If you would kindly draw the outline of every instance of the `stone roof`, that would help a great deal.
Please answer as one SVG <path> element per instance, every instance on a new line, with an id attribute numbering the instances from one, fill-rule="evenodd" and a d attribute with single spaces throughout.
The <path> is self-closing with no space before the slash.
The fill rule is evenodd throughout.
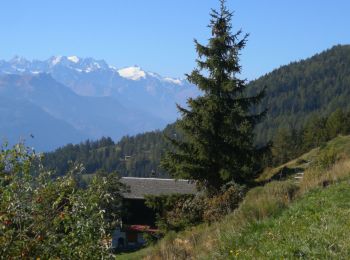
<path id="1" fill-rule="evenodd" d="M 128 186 L 131 192 L 123 193 L 123 198 L 134 199 L 144 199 L 145 195 L 160 195 L 181 194 L 192 194 L 196 193 L 196 188 L 194 183 L 190 183 L 188 180 L 178 179 L 179 180 L 172 179 L 150 178 L 125 177 L 124 177 L 122 177 L 121 182 Z"/>

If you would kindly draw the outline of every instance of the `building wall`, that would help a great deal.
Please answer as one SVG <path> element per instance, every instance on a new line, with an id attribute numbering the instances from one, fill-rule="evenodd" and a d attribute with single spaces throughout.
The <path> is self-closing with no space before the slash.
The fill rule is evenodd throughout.
<path id="1" fill-rule="evenodd" d="M 118 248 L 118 246 L 121 238 L 122 240 L 123 238 L 124 244 L 125 247 L 127 245 L 126 234 L 125 232 L 121 231 L 121 229 L 120 228 L 116 228 L 112 235 L 112 248 Z"/>
<path id="2" fill-rule="evenodd" d="M 112 235 L 112 248 L 118 248 L 123 249 L 134 248 L 142 246 L 145 244 L 145 240 L 142 232 L 132 231 L 123 231 L 119 228 L 116 228 Z"/>

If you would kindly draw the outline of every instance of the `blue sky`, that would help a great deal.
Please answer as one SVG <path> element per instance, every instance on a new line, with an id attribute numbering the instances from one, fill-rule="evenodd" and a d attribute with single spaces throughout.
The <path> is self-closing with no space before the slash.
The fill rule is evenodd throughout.
<path id="1" fill-rule="evenodd" d="M 210 35 L 207 27 L 210 9 L 218 7 L 218 1 L 212 0 L 84 0 L 5 0 L 0 2 L 0 59 L 9 59 L 16 54 L 31 59 L 45 59 L 53 55 L 73 55 L 103 59 L 112 65 L 119 67 L 138 65 L 149 71 L 153 71 L 165 76 L 182 77 L 194 68 L 196 55 L 194 48 L 193 38 L 205 44 Z M 242 53 L 243 78 L 253 79 L 289 62 L 305 58 L 339 43 L 344 44 L 350 43 L 350 0 L 228 0 L 228 5 L 235 13 L 233 24 L 235 30 L 241 28 L 250 35 L 247 47 Z"/>

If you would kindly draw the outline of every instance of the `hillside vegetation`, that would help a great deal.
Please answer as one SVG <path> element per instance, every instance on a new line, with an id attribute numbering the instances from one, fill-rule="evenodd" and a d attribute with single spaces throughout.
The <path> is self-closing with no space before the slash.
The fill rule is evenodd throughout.
<path id="1" fill-rule="evenodd" d="M 237 258 L 244 259 L 261 258 L 265 259 L 278 258 L 317 258 L 324 257 L 347 258 L 349 250 L 349 234 L 350 234 L 348 213 L 350 209 L 350 188 L 348 184 L 350 179 L 350 136 L 339 136 L 322 147 L 315 149 L 295 160 L 282 166 L 289 169 L 298 168 L 303 170 L 304 174 L 302 179 L 294 179 L 295 175 L 291 175 L 287 178 L 279 181 L 272 181 L 270 175 L 270 181 L 265 185 L 254 188 L 249 191 L 237 210 L 220 221 L 211 225 L 204 224 L 179 233 L 170 233 L 162 240 L 154 246 L 132 254 L 120 255 L 118 259 L 233 259 Z M 306 159 L 310 163 L 305 163 Z"/>
<path id="2" fill-rule="evenodd" d="M 116 143 L 110 138 L 105 138 L 95 141 L 88 140 L 83 143 L 75 145 L 70 144 L 58 149 L 54 152 L 45 154 L 44 161 L 44 165 L 51 169 L 55 169 L 58 175 L 62 175 L 69 167 L 71 162 L 76 162 L 83 163 L 85 170 L 85 174 L 94 173 L 98 170 L 103 170 L 107 172 L 117 171 L 121 176 L 127 176 L 148 177 L 152 174 L 157 177 L 167 177 L 164 171 L 159 166 L 160 159 L 164 153 L 170 146 L 164 138 L 164 134 L 171 136 L 175 136 L 175 129 L 173 125 L 170 125 L 162 131 L 157 131 L 140 134 L 133 136 L 126 136 Z"/>
<path id="3" fill-rule="evenodd" d="M 250 82 L 250 89 L 253 93 L 257 91 L 263 86 L 267 86 L 266 92 L 266 96 L 258 106 L 258 110 L 269 108 L 268 116 L 256 129 L 258 143 L 264 143 L 272 138 L 281 126 L 286 126 L 298 128 L 304 125 L 307 120 L 313 115 L 323 116 L 329 114 L 339 108 L 341 108 L 346 111 L 350 108 L 349 100 L 350 96 L 350 45 L 337 45 L 332 48 L 310 58 L 297 62 L 293 62 L 274 71 L 254 81 Z"/>
<path id="4" fill-rule="evenodd" d="M 256 80 L 249 83 L 247 89 L 253 92 L 262 86 L 267 86 L 266 95 L 258 109 L 269 108 L 266 119 L 261 123 L 257 125 L 256 134 L 256 143 L 261 144 L 273 139 L 274 142 L 284 141 L 279 143 L 279 149 L 276 153 L 280 156 L 274 163 L 283 163 L 335 136 L 334 134 L 328 137 L 321 133 L 317 136 L 313 134 L 315 129 L 323 129 L 327 123 L 327 118 L 322 118 L 341 108 L 344 112 L 349 111 L 350 87 L 350 45 L 339 45 L 303 61 L 295 62 L 280 68 Z M 169 145 L 164 139 L 164 135 L 173 136 L 180 136 L 173 123 L 161 131 L 149 132 L 130 137 L 126 136 L 115 144 L 110 138 L 107 143 L 103 139 L 93 142 L 87 142 L 77 145 L 68 145 L 46 155 L 45 165 L 57 169 L 58 173 L 66 172 L 68 160 L 82 162 L 86 167 L 86 173 L 92 173 L 99 169 L 110 171 L 117 171 L 124 176 L 135 176 L 144 177 L 152 175 L 160 177 L 167 176 L 165 172 L 159 167 L 159 161 L 164 152 L 169 149 Z M 305 133 L 299 130 L 308 124 L 310 132 L 306 132 L 306 139 L 294 138 L 293 134 L 298 131 L 300 137 Z M 304 144 L 308 137 L 310 145 L 301 147 L 298 141 Z M 285 144 L 289 140 L 295 141 L 291 144 Z"/>

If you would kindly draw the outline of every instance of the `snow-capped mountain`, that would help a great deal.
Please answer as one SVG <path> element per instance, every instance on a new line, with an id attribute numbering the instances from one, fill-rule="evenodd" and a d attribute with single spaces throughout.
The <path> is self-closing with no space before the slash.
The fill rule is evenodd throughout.
<path id="1" fill-rule="evenodd" d="M 18 141 L 20 137 L 27 139 L 31 145 L 40 150 L 49 150 L 70 142 L 76 143 L 88 139 L 95 139 L 104 136 L 108 136 L 117 139 L 127 134 L 134 134 L 163 127 L 166 123 L 162 120 L 147 113 L 131 108 L 126 108 L 115 99 L 110 97 L 93 97 L 79 96 L 68 88 L 54 80 L 49 74 L 27 75 L 12 75 L 0 75 L 0 100 L 2 100 L 0 106 L 0 138 L 9 138 L 12 143 Z M 28 139 L 29 135 L 35 135 L 35 140 Z M 16 136 L 14 133 L 21 133 Z"/>
<path id="2" fill-rule="evenodd" d="M 57 81 L 68 87 L 77 94 L 81 96 L 102 97 L 111 97 L 115 98 L 125 106 L 135 108 L 146 111 L 169 122 L 174 121 L 178 116 L 175 104 L 185 105 L 187 98 L 197 96 L 199 92 L 196 87 L 190 84 L 185 80 L 168 77 L 163 77 L 155 73 L 148 72 L 137 66 L 118 68 L 109 65 L 103 60 L 97 60 L 90 58 L 82 58 L 75 56 L 55 56 L 43 61 L 36 60 L 30 61 L 20 57 L 15 57 L 8 61 L 0 61 L 0 74 L 31 74 L 48 73 Z"/>
<path id="3" fill-rule="evenodd" d="M 185 105 L 187 98 L 199 95 L 199 91 L 185 80 L 163 77 L 155 73 L 148 72 L 137 66 L 118 68 L 111 66 L 104 61 L 74 56 L 55 56 L 43 61 L 35 60 L 30 61 L 21 57 L 15 57 L 8 61 L 0 60 L 0 144 L 3 138 L 8 138 L 11 143 L 18 141 L 20 137 L 30 139 L 29 143 L 40 150 L 50 150 L 70 142 L 74 143 L 79 142 L 87 138 L 94 139 L 104 136 L 110 136 L 115 139 L 125 136 L 164 127 L 168 123 L 174 122 L 178 116 L 175 104 Z M 33 140 L 27 137 L 32 134 L 37 137 Z"/>
<path id="4" fill-rule="evenodd" d="M 60 68 L 67 68 L 75 70 L 79 72 L 90 72 L 94 70 L 101 69 L 108 69 L 109 67 L 105 61 L 101 60 L 95 60 L 91 58 L 82 59 L 75 56 L 53 56 L 46 60 L 42 61 L 38 60 L 34 60 L 30 61 L 22 57 L 16 56 L 8 61 L 1 60 L 0 65 L 0 69 L 2 73 L 10 74 L 21 73 L 31 73 L 35 74 L 40 73 L 48 73 Z"/>

